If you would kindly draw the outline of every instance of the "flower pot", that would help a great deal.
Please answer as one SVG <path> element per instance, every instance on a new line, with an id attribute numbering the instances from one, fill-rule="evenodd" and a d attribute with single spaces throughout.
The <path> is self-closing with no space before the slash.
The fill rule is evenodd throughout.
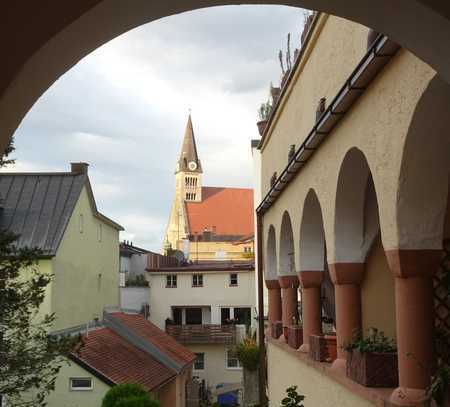
<path id="1" fill-rule="evenodd" d="M 303 327 L 298 325 L 288 326 L 288 345 L 294 349 L 298 349 L 303 343 Z"/>
<path id="2" fill-rule="evenodd" d="M 262 136 L 266 127 L 268 120 L 262 120 L 258 122 L 257 121 L 257 125 L 260 136 Z"/>
<path id="3" fill-rule="evenodd" d="M 336 335 L 310 335 L 309 346 L 309 354 L 312 359 L 321 362 L 325 362 L 332 363 L 336 359 L 337 355 Z"/>
<path id="4" fill-rule="evenodd" d="M 362 353 L 357 350 L 351 350 L 347 352 L 347 361 L 346 370 L 347 376 L 358 383 L 367 387 L 383 387 L 392 388 L 398 386 L 398 368 L 397 353 Z"/>
<path id="5" fill-rule="evenodd" d="M 283 328 L 282 321 L 276 321 L 272 323 L 271 328 L 271 334 L 272 338 L 278 339 L 283 333 Z"/>
<path id="6" fill-rule="evenodd" d="M 273 102 L 273 104 L 276 104 L 279 98 L 281 91 L 280 87 L 271 87 L 271 90 L 270 90 Z"/>

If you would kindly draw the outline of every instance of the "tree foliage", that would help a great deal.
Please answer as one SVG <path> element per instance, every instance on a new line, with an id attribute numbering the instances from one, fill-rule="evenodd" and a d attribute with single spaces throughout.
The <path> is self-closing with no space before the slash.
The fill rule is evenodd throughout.
<path id="1" fill-rule="evenodd" d="M 55 315 L 40 315 L 39 311 L 46 294 L 46 288 L 52 279 L 51 275 L 41 272 L 37 267 L 38 260 L 42 253 L 37 248 L 17 248 L 16 244 L 18 236 L 6 230 L 0 230 L 0 390 L 0 394 L 6 397 L 9 406 L 20 407 L 31 406 L 35 407 L 46 406 L 45 397 L 53 389 L 57 375 L 63 362 L 63 355 L 72 345 L 72 340 L 67 338 L 58 338 L 49 334 Z M 7 156 L 15 149 L 11 142 L 4 154 L 0 159 L 0 167 L 15 162 Z"/>
<path id="2" fill-rule="evenodd" d="M 160 407 L 160 403 L 156 400 L 152 400 L 147 392 L 140 385 L 131 383 L 127 384 L 122 384 L 112 387 L 106 394 L 103 399 L 101 407 Z"/>

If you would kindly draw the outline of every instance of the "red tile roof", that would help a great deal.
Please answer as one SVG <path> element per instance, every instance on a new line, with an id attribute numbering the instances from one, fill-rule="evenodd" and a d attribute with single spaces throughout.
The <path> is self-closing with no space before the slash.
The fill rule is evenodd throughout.
<path id="1" fill-rule="evenodd" d="M 202 187 L 202 202 L 186 202 L 186 207 L 190 233 L 201 233 L 205 230 L 215 230 L 215 235 L 240 236 L 248 235 L 254 233 L 253 189 L 233 188 Z"/>
<path id="2" fill-rule="evenodd" d="M 101 328 L 92 331 L 82 337 L 83 345 L 71 355 L 73 359 L 88 368 L 92 369 L 108 380 L 116 384 L 129 383 L 140 383 L 148 392 L 158 387 L 177 376 L 177 372 L 161 363 L 149 353 L 135 346 L 110 328 Z M 168 356 L 185 367 L 194 361 L 195 355 L 179 344 L 170 336 L 146 320 L 142 316 L 119 313 L 112 313 L 114 317 L 118 319 L 135 333 L 150 342 Z"/>
<path id="3" fill-rule="evenodd" d="M 186 365 L 192 363 L 196 358 L 195 354 L 191 352 L 166 333 L 157 327 L 157 326 L 138 315 L 134 314 L 116 313 L 112 313 L 113 316 L 127 326 L 144 339 L 150 341 L 155 346 L 172 359 L 182 365 Z"/>

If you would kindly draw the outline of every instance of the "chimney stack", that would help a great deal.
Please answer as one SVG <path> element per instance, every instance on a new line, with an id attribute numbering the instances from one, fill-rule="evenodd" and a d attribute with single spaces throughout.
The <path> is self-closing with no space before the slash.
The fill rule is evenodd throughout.
<path id="1" fill-rule="evenodd" d="M 71 163 L 71 172 L 75 174 L 87 174 L 89 165 L 88 163 L 80 162 L 78 163 Z"/>

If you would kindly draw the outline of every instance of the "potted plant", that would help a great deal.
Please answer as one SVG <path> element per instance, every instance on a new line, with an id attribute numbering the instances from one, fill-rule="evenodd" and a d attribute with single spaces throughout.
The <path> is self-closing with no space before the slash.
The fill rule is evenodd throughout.
<path id="1" fill-rule="evenodd" d="M 446 365 L 440 361 L 436 370 L 436 371 L 432 377 L 430 385 L 428 389 L 429 402 L 426 406 L 435 407 L 450 407 L 450 367 Z"/>
<path id="2" fill-rule="evenodd" d="M 259 388 L 258 383 L 260 356 L 260 349 L 255 338 L 251 336 L 247 336 L 241 343 L 236 346 L 236 354 L 239 361 L 243 368 L 243 397 L 244 405 L 253 405 L 259 402 Z"/>
<path id="3" fill-rule="evenodd" d="M 303 327 L 300 320 L 299 320 L 298 316 L 295 316 L 291 319 L 293 319 L 293 325 L 292 325 L 288 327 L 288 341 L 287 341 L 289 346 L 295 349 L 298 349 L 303 343 Z"/>
<path id="4" fill-rule="evenodd" d="M 337 357 L 337 349 L 336 334 L 333 332 L 323 334 L 319 335 L 310 335 L 309 344 L 309 354 L 312 359 L 317 361 L 322 362 L 332 363 Z"/>
<path id="5" fill-rule="evenodd" d="M 302 395 L 297 392 L 297 386 L 292 386 L 286 389 L 287 396 L 282 400 L 281 405 L 280 407 L 304 407 L 303 402 L 305 398 L 306 397 Z"/>
<path id="6" fill-rule="evenodd" d="M 385 336 L 383 332 L 375 328 L 370 328 L 367 336 L 365 339 L 360 332 L 356 335 L 354 341 L 345 347 L 347 351 L 347 363 L 346 370 L 347 376 L 358 383 L 368 387 L 398 387 L 398 372 L 397 351 L 395 342 Z"/>
<path id="7" fill-rule="evenodd" d="M 276 321 L 271 324 L 271 334 L 272 338 L 278 339 L 283 333 L 283 326 L 282 321 Z"/>
<path id="8" fill-rule="evenodd" d="M 258 110 L 259 121 L 257 123 L 258 130 L 260 135 L 262 136 L 263 134 L 269 118 L 272 108 L 270 101 L 265 102 L 267 103 L 262 103 L 259 109 Z"/>

